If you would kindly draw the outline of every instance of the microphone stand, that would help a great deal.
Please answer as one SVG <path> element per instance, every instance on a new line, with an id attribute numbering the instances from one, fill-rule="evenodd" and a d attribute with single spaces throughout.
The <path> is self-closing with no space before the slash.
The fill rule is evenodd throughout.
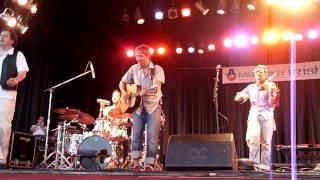
<path id="1" fill-rule="evenodd" d="M 219 112 L 218 95 L 218 89 L 219 87 L 218 82 L 220 81 L 219 78 L 220 70 L 221 66 L 219 64 L 216 68 L 216 77 L 214 79 L 213 97 L 213 101 L 215 106 L 215 111 L 216 115 L 215 113 L 216 121 L 216 130 L 217 134 L 220 134 L 219 121 L 219 115 L 228 122 L 228 118 L 221 113 Z"/>
<path id="2" fill-rule="evenodd" d="M 50 121 L 52 105 L 52 97 L 54 90 L 55 89 L 74 80 L 79 78 L 90 73 L 92 73 L 92 70 L 87 71 L 87 69 L 89 64 L 88 63 L 84 73 L 82 73 L 74 77 L 63 82 L 53 86 L 44 90 L 43 93 L 45 92 L 49 92 L 49 103 L 48 110 L 47 127 L 46 138 L 45 147 L 44 160 L 48 159 L 47 158 L 48 142 L 48 141 L 50 125 Z"/>
<path id="3" fill-rule="evenodd" d="M 216 77 L 214 79 L 213 97 L 213 101 L 215 106 L 215 110 L 216 114 L 215 113 L 216 119 L 216 133 L 219 134 L 220 134 L 219 127 L 219 121 L 218 117 L 219 119 L 218 114 L 219 113 L 218 106 L 219 108 L 218 103 L 218 86 L 219 78 L 220 68 L 216 68 Z"/>

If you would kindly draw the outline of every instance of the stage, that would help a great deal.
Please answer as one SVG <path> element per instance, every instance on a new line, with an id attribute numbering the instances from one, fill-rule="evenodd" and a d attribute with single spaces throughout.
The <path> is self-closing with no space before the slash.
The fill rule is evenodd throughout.
<path id="1" fill-rule="evenodd" d="M 34 179 L 49 180 L 61 179 L 68 180 L 74 179 L 81 180 L 88 180 L 89 177 L 92 180 L 102 180 L 115 179 L 119 180 L 134 179 L 162 179 L 160 180 L 169 179 L 235 179 L 257 179 L 261 180 L 266 179 L 291 179 L 291 175 L 290 172 L 279 172 L 275 171 L 271 172 L 238 171 L 237 172 L 229 171 L 173 171 L 151 172 L 137 172 L 125 170 L 91 171 L 81 171 L 53 170 L 36 170 L 14 169 L 1 169 L 0 174 L 1 180 L 36 180 Z M 320 172 L 313 172 L 309 171 L 307 172 L 298 172 L 297 175 L 298 179 L 320 179 Z"/>

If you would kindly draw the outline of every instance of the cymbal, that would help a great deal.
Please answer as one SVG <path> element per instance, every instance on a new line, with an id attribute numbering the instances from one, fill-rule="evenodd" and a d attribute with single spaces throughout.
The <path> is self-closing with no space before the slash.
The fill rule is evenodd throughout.
<path id="1" fill-rule="evenodd" d="M 59 117 L 58 115 L 58 119 L 71 120 L 79 120 L 77 121 L 83 124 L 88 124 L 86 125 L 94 124 L 95 120 L 92 116 L 86 113 L 76 109 L 62 108 L 58 108 L 54 109 L 54 112 L 60 115 Z"/>
<path id="2" fill-rule="evenodd" d="M 78 113 L 79 117 L 78 119 L 80 123 L 88 125 L 94 124 L 95 120 L 92 116 L 86 113 L 79 111 Z"/>
<path id="3" fill-rule="evenodd" d="M 57 119 L 66 120 L 73 120 L 79 117 L 79 115 L 77 114 L 68 114 L 66 115 L 61 115 L 57 116 Z"/>
<path id="4" fill-rule="evenodd" d="M 120 108 L 117 108 L 112 110 L 107 114 L 112 118 L 119 119 L 130 118 L 133 116 L 129 113 L 122 113 Z"/>
<path id="5" fill-rule="evenodd" d="M 73 114 L 81 110 L 66 108 L 55 108 L 54 111 L 55 113 L 63 115 L 68 114 Z"/>

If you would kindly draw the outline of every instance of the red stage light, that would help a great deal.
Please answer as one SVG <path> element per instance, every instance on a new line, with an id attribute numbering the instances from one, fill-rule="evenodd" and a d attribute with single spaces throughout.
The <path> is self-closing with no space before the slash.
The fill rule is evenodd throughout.
<path id="1" fill-rule="evenodd" d="M 127 57 L 133 57 L 134 55 L 134 51 L 132 49 L 128 49 L 126 52 Z"/>
<path id="2" fill-rule="evenodd" d="M 177 49 L 176 47 L 176 52 L 177 54 L 181 54 L 183 51 L 184 50 L 180 47 L 178 47 Z"/>
<path id="3" fill-rule="evenodd" d="M 164 47 L 160 47 L 157 49 L 157 53 L 161 55 L 165 53 L 166 49 Z"/>
<path id="4" fill-rule="evenodd" d="M 232 46 L 232 40 L 229 38 L 225 38 L 227 39 L 224 39 L 223 43 L 225 47 L 229 48 L 230 47 Z"/>
<path id="5" fill-rule="evenodd" d="M 189 8 L 182 8 L 181 11 L 182 17 L 187 17 L 191 16 L 191 9 Z"/>
<path id="6" fill-rule="evenodd" d="M 208 46 L 208 50 L 211 51 L 215 50 L 215 45 L 213 44 L 209 44 Z"/>
<path id="7" fill-rule="evenodd" d="M 188 48 L 188 52 L 190 53 L 194 53 L 195 49 L 195 48 L 191 46 L 191 47 Z"/>

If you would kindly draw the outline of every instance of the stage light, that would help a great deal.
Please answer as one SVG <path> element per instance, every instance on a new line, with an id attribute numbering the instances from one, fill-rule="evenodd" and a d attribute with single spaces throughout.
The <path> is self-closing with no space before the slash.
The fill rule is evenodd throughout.
<path id="1" fill-rule="evenodd" d="M 204 52 L 204 50 L 202 49 L 198 49 L 198 53 L 201 54 L 205 53 Z"/>
<path id="2" fill-rule="evenodd" d="M 28 29 L 28 26 L 18 23 L 16 26 L 16 28 L 22 33 L 20 34 L 24 34 Z"/>
<path id="3" fill-rule="evenodd" d="M 137 24 L 141 24 L 140 25 L 144 24 L 145 20 L 142 18 L 143 19 L 138 19 L 137 22 Z"/>
<path id="4" fill-rule="evenodd" d="M 278 33 L 274 30 L 270 30 L 272 31 L 268 31 L 264 33 L 263 38 L 263 42 L 267 44 L 272 44 L 276 43 L 279 39 Z"/>
<path id="5" fill-rule="evenodd" d="M 23 6 L 27 4 L 28 2 L 28 0 L 15 0 L 17 1 L 19 5 Z"/>
<path id="6" fill-rule="evenodd" d="M 216 13 L 222 15 L 225 14 L 226 2 L 225 0 L 224 0 L 219 0 L 218 4 L 218 8 L 216 12 L 218 12 Z"/>
<path id="7" fill-rule="evenodd" d="M 203 4 L 203 2 L 204 1 L 200 0 L 195 3 L 195 7 L 200 11 L 202 15 L 206 15 L 209 11 L 210 9 L 205 7 Z"/>
<path id="8" fill-rule="evenodd" d="M 151 55 L 154 54 L 154 49 L 152 48 L 150 48 L 149 51 Z"/>
<path id="9" fill-rule="evenodd" d="M 281 6 L 286 9 L 292 11 L 294 13 L 296 13 L 298 9 L 301 9 L 306 7 L 309 6 L 311 1 L 309 0 L 280 0 L 282 1 L 278 1 L 280 6 Z"/>
<path id="10" fill-rule="evenodd" d="M 145 21 L 142 15 L 142 13 L 139 6 L 138 6 L 135 11 L 135 16 L 134 16 L 137 23 L 138 24 L 144 24 Z"/>
<path id="11" fill-rule="evenodd" d="M 254 11 L 256 8 L 256 4 L 257 4 L 256 0 L 250 0 L 248 4 L 247 3 L 247 8 L 252 11 Z"/>
<path id="12" fill-rule="evenodd" d="M 251 43 L 254 44 L 258 44 L 259 43 L 259 39 L 255 36 L 252 36 L 251 39 Z"/>
<path id="13" fill-rule="evenodd" d="M 16 25 L 17 21 L 17 19 L 16 19 L 14 11 L 9 8 L 7 8 L 0 14 L 0 18 L 6 22 L 9 27 L 14 27 Z"/>
<path id="14" fill-rule="evenodd" d="M 225 38 L 227 39 L 224 39 L 223 43 L 225 47 L 229 48 L 230 47 L 231 47 L 233 43 L 231 39 L 229 38 Z"/>
<path id="15" fill-rule="evenodd" d="M 300 41 L 303 40 L 303 35 L 299 33 L 296 33 L 295 35 L 295 39 L 296 41 Z"/>
<path id="16" fill-rule="evenodd" d="M 311 39 L 316 39 L 318 36 L 318 32 L 315 30 L 309 30 L 308 33 L 308 38 Z"/>
<path id="17" fill-rule="evenodd" d="M 17 3 L 19 5 L 24 8 L 29 10 L 31 14 L 35 14 L 37 11 L 37 6 L 36 4 L 32 4 L 33 2 L 33 0 L 13 0 L 13 2 Z"/>
<path id="18" fill-rule="evenodd" d="M 209 44 L 208 46 L 208 50 L 211 51 L 215 50 L 215 45 L 213 44 Z"/>
<path id="19" fill-rule="evenodd" d="M 161 55 L 163 55 L 166 51 L 167 50 L 163 47 L 159 47 L 157 50 L 157 53 Z"/>
<path id="20" fill-rule="evenodd" d="M 23 17 L 22 16 L 18 16 L 17 18 L 16 27 L 20 32 L 22 34 L 23 34 L 28 30 L 28 26 L 24 24 L 26 23 L 23 22 Z"/>
<path id="21" fill-rule="evenodd" d="M 191 15 L 191 9 L 186 7 L 185 7 L 181 9 L 181 13 L 182 17 L 190 17 Z"/>
<path id="22" fill-rule="evenodd" d="M 272 5 L 276 3 L 278 0 L 265 0 L 265 1 L 268 5 Z"/>
<path id="23" fill-rule="evenodd" d="M 176 51 L 177 54 L 181 54 L 183 51 L 184 50 L 180 47 L 178 47 L 177 46 Z"/>
<path id="24" fill-rule="evenodd" d="M 238 47 L 243 47 L 247 45 L 248 41 L 248 40 L 247 36 L 243 35 L 237 35 L 234 41 L 235 45 Z"/>
<path id="25" fill-rule="evenodd" d="M 188 52 L 190 53 L 194 53 L 195 49 L 195 48 L 191 46 L 191 47 L 188 48 Z"/>
<path id="26" fill-rule="evenodd" d="M 170 9 L 169 7 L 168 14 L 168 18 L 170 19 L 174 19 L 178 18 L 178 11 L 176 7 L 171 7 Z"/>
<path id="27" fill-rule="evenodd" d="M 163 11 L 159 10 L 157 10 L 156 9 L 155 14 L 154 16 L 156 20 L 162 20 L 164 16 L 164 15 Z"/>
<path id="28" fill-rule="evenodd" d="M 126 52 L 127 57 L 133 57 L 134 55 L 134 50 L 130 49 L 129 48 Z"/>
<path id="29" fill-rule="evenodd" d="M 35 14 L 37 11 L 37 7 L 34 3 L 32 6 L 31 4 L 30 10 L 32 14 Z"/>
<path id="30" fill-rule="evenodd" d="M 17 22 L 16 18 L 12 17 L 14 18 L 10 18 L 7 22 L 7 24 L 9 27 L 13 27 L 16 26 Z"/>

